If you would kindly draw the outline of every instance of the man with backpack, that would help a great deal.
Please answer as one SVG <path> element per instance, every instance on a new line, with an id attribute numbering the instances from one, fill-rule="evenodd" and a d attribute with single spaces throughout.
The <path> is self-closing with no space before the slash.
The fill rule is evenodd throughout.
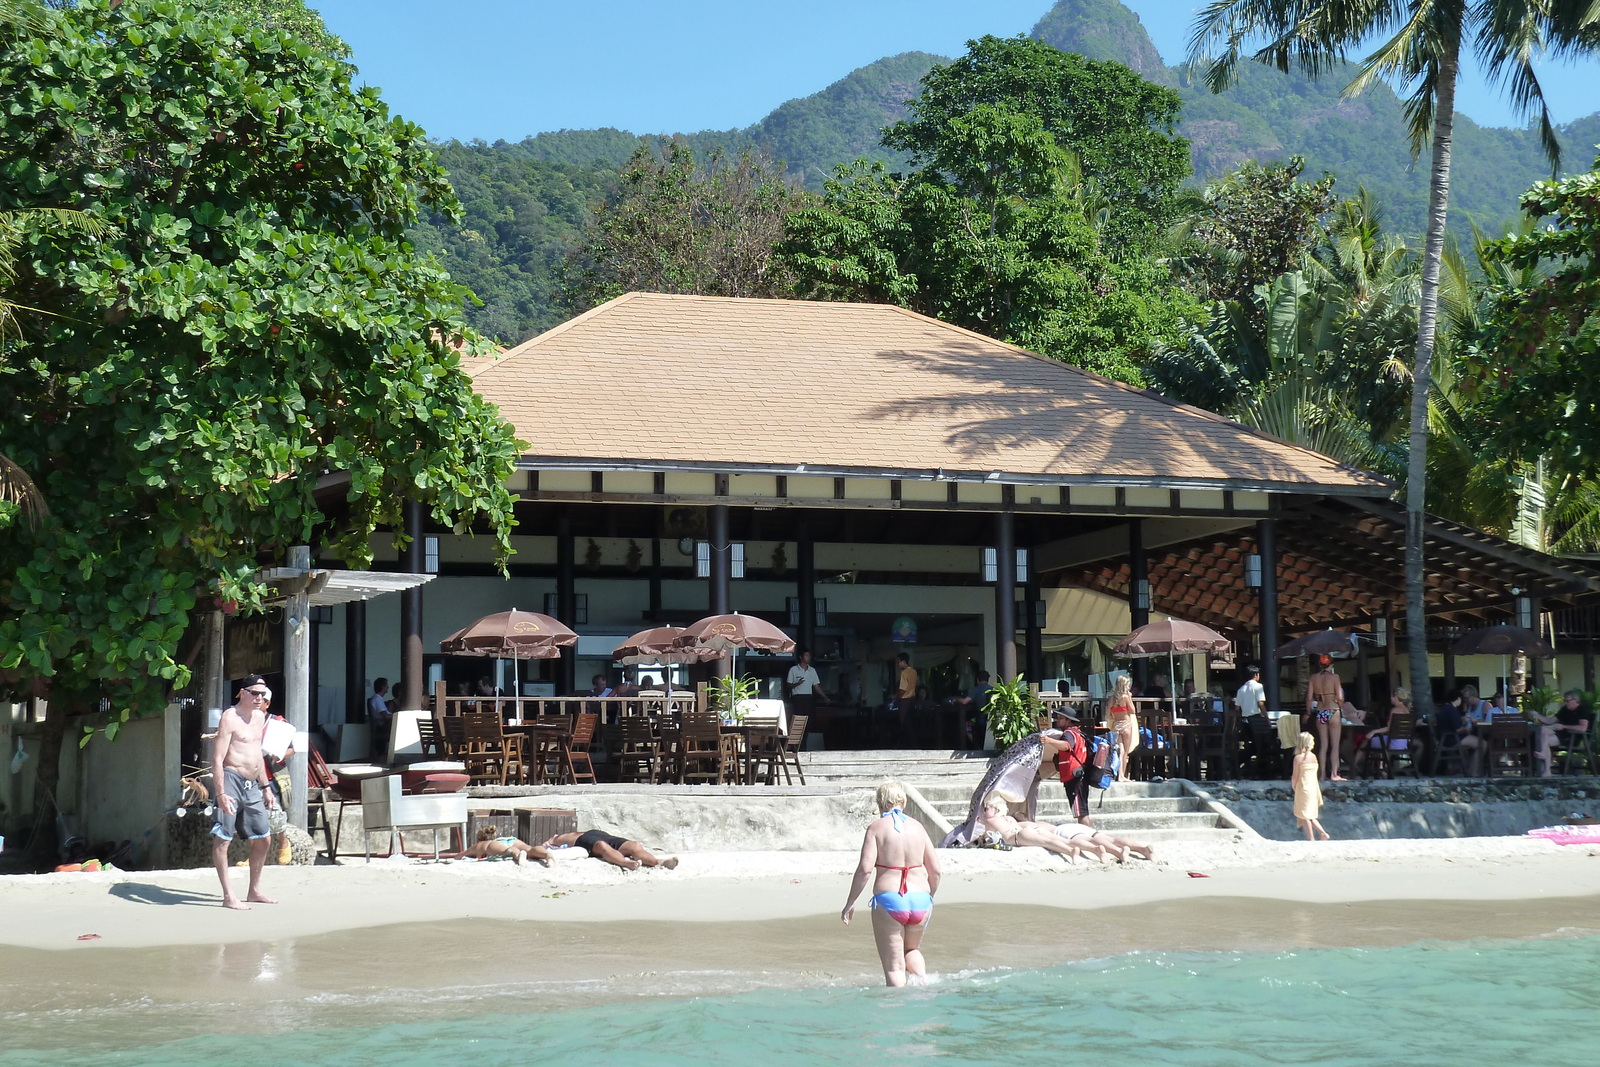
<path id="1" fill-rule="evenodd" d="M 1061 735 L 1053 738 L 1049 733 L 1041 734 L 1041 740 L 1047 757 L 1053 755 L 1057 772 L 1069 799 L 1074 818 L 1082 818 L 1087 808 L 1087 795 L 1092 775 L 1091 767 L 1092 751 L 1078 724 L 1076 716 L 1064 705 L 1053 713 L 1052 725 Z"/>

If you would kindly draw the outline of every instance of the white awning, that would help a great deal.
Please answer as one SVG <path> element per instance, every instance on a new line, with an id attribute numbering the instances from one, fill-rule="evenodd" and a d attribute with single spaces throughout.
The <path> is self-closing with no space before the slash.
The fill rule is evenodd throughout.
<path id="1" fill-rule="evenodd" d="M 412 589 L 433 580 L 436 575 L 388 571 L 320 570 L 310 571 L 310 604 L 314 606 L 329 606 L 367 600 L 383 595 Z M 267 598 L 270 601 L 280 600 L 295 591 L 296 584 L 304 581 L 305 573 L 289 568 L 274 568 L 257 572 L 257 580 L 279 585 L 278 595 Z"/>

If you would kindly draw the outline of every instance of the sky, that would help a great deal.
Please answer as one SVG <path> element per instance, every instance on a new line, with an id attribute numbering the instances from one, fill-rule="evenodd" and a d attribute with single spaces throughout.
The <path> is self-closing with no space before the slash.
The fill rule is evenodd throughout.
<path id="1" fill-rule="evenodd" d="M 379 86 L 392 110 L 421 125 L 435 138 L 515 140 L 546 130 L 615 127 L 639 134 L 747 127 L 788 99 L 812 94 L 857 68 L 889 55 L 915 50 L 956 57 L 973 36 L 1027 33 L 1053 0 L 587 0 L 309 0 L 331 29 L 350 44 L 362 83 Z M 1547 65 L 1541 75 L 1556 121 L 1565 122 L 1600 110 L 1600 62 Z M 1189 0 L 1123 0 L 1136 12 L 1169 65 L 1183 57 L 1197 4 Z M 1469 69 L 1458 97 L 1458 108 L 1484 125 L 1512 125 L 1516 121 L 1495 90 Z"/>

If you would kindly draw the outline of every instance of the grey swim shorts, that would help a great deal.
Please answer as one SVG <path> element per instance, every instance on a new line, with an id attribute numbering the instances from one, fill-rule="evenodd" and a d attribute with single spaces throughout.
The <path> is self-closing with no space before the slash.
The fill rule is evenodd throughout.
<path id="1" fill-rule="evenodd" d="M 236 834 L 252 841 L 270 836 L 267 812 L 260 783 L 246 778 L 233 769 L 224 769 L 223 790 L 235 800 L 235 810 L 232 816 L 225 813 L 220 802 L 220 793 L 214 808 L 214 822 L 211 834 L 218 838 L 230 841 Z"/>

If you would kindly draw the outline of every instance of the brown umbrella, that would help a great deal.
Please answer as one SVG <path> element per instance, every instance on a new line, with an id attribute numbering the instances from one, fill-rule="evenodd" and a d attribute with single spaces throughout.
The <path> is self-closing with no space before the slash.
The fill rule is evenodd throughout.
<path id="1" fill-rule="evenodd" d="M 514 609 L 484 617 L 441 640 L 441 651 L 449 654 L 513 660 L 514 664 L 522 659 L 550 659 L 559 657 L 562 649 L 576 644 L 578 635 L 555 619 L 543 614 Z M 520 677 L 514 666 L 514 695 L 520 698 Z"/>
<path id="2" fill-rule="evenodd" d="M 719 651 L 735 651 L 739 649 L 785 654 L 793 653 L 795 641 L 774 625 L 754 616 L 733 613 L 704 618 L 685 629 L 673 643 L 679 648 L 697 647 Z"/>
<path id="3" fill-rule="evenodd" d="M 1301 636 L 1284 643 L 1275 650 L 1275 657 L 1282 659 L 1294 658 L 1300 655 L 1318 656 L 1323 655 L 1346 657 L 1354 653 L 1355 644 L 1352 635 L 1329 628 L 1324 630 Z"/>
<path id="4" fill-rule="evenodd" d="M 1145 658 L 1167 654 L 1169 661 L 1169 694 L 1174 715 L 1177 711 L 1175 671 L 1173 661 L 1175 655 L 1226 651 L 1232 647 L 1231 640 L 1202 624 L 1173 619 L 1167 619 L 1141 627 L 1125 637 L 1113 648 L 1113 654 L 1130 658 Z"/>
<path id="5" fill-rule="evenodd" d="M 625 665 L 635 665 L 643 663 L 668 665 L 697 663 L 721 657 L 723 653 L 719 650 L 698 647 L 682 648 L 673 644 L 683 633 L 683 627 L 665 626 L 645 630 L 631 636 L 614 650 L 613 659 Z M 665 679 L 666 692 L 671 693 L 671 680 L 669 674 Z"/>
<path id="6" fill-rule="evenodd" d="M 559 657 L 561 649 L 575 645 L 579 635 L 554 619 L 544 614 L 514 609 L 484 617 L 440 641 L 444 653 L 520 659 L 544 659 Z"/>
<path id="7" fill-rule="evenodd" d="M 1452 651 L 1458 655 L 1484 654 L 1506 656 L 1522 653 L 1541 657 L 1555 656 L 1555 649 L 1537 633 L 1530 629 L 1508 624 L 1498 624 L 1470 631 L 1452 645 Z"/>

